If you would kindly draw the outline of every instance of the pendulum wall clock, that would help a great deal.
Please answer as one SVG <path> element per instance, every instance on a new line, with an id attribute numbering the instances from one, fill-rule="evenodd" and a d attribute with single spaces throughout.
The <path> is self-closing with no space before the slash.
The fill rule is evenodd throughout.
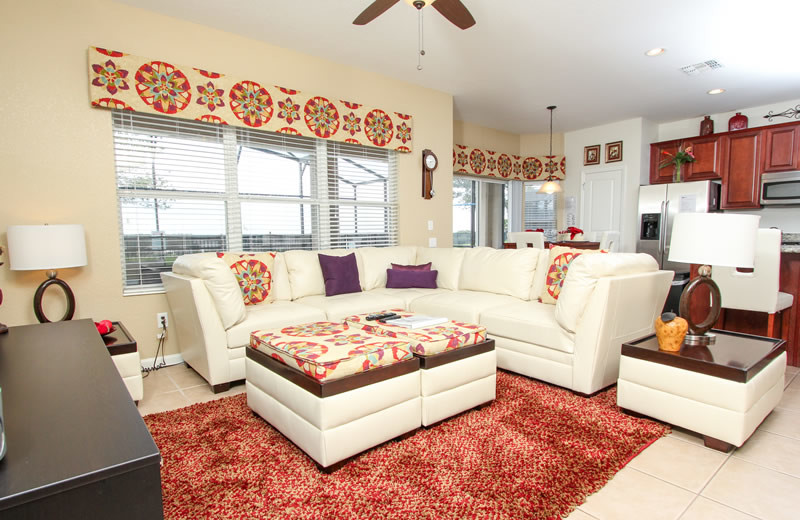
<path id="1" fill-rule="evenodd" d="M 431 199 L 435 193 L 432 186 L 433 172 L 438 167 L 438 160 L 435 154 L 430 149 L 425 149 L 422 153 L 422 195 L 424 199 Z"/>

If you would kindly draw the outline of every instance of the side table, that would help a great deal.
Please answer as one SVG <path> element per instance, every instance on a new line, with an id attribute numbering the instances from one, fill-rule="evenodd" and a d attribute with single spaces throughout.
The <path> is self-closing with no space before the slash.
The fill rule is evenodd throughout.
<path id="1" fill-rule="evenodd" d="M 137 344 L 135 340 L 121 322 L 113 322 L 115 331 L 102 337 L 115 365 L 121 376 L 132 398 L 137 405 L 143 396 L 143 379 L 142 381 L 140 358 L 137 349 Z"/>
<path id="2" fill-rule="evenodd" d="M 711 330 L 716 336 L 716 343 L 706 346 L 682 346 L 679 352 L 660 352 L 655 335 L 622 344 L 617 395 L 617 404 L 623 409 L 655 418 L 703 434 L 705 446 L 726 452 L 743 444 L 778 403 L 783 395 L 786 362 L 785 341 L 777 339 L 719 330 Z"/>

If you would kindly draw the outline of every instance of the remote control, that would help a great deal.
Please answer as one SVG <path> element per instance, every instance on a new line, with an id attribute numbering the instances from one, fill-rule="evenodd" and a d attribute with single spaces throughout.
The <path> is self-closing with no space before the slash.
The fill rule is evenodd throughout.
<path id="1" fill-rule="evenodd" d="M 376 314 L 371 314 L 365 317 L 366 320 L 369 321 L 379 320 L 393 316 L 395 316 L 399 317 L 400 316 L 395 313 L 380 313 Z"/>
<path id="2" fill-rule="evenodd" d="M 398 319 L 402 318 L 401 317 L 400 315 L 396 314 L 394 314 L 394 315 L 383 318 L 381 321 L 385 323 L 387 321 Z"/>

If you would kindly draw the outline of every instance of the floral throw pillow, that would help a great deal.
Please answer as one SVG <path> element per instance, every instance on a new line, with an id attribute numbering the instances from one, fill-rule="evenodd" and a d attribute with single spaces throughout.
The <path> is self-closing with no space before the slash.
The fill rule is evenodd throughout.
<path id="1" fill-rule="evenodd" d="M 243 300 L 245 305 L 253 305 L 264 302 L 272 302 L 275 298 L 272 289 L 274 264 L 276 253 L 271 252 L 250 254 L 246 253 L 226 253 L 218 252 L 217 256 L 233 271 L 242 293 Z"/>
<path id="2" fill-rule="evenodd" d="M 542 303 L 556 304 L 569 269 L 569 266 L 574 259 L 582 254 L 590 254 L 603 252 L 599 250 L 589 250 L 565 247 L 563 246 L 555 246 L 550 249 L 550 254 L 549 265 L 545 280 L 545 284 L 541 298 Z"/>

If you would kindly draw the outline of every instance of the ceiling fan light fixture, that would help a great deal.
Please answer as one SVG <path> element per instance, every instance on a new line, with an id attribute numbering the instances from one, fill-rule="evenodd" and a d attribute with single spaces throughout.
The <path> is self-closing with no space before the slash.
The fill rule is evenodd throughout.
<path id="1" fill-rule="evenodd" d="M 664 53 L 667 50 L 664 48 L 658 47 L 645 51 L 645 55 L 652 57 L 658 56 Z"/>

